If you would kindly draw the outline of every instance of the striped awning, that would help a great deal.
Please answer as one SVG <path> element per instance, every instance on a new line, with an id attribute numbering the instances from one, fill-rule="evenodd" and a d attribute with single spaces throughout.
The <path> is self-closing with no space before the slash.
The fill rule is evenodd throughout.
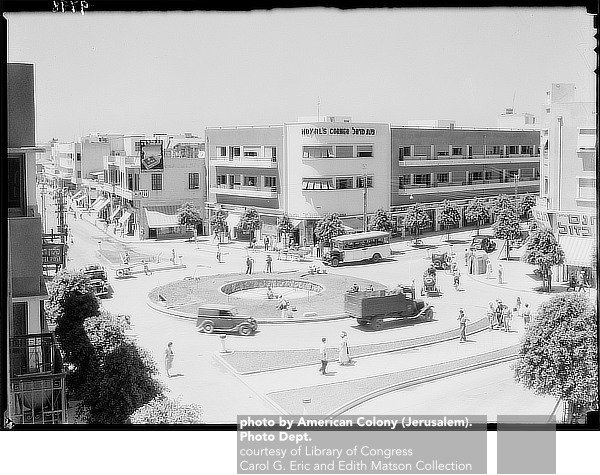
<path id="1" fill-rule="evenodd" d="M 127 222 L 130 218 L 132 214 L 133 213 L 129 211 L 125 211 L 121 217 L 119 218 L 118 222 L 122 225 Z"/>
<path id="2" fill-rule="evenodd" d="M 72 201 L 73 200 L 75 200 L 83 198 L 83 192 L 81 189 L 71 196 Z"/>
<path id="3" fill-rule="evenodd" d="M 559 243 L 565 254 L 565 258 L 564 263 L 567 265 L 585 267 L 591 267 L 592 255 L 593 250 L 596 243 L 595 239 L 575 237 L 560 237 Z"/>
<path id="4" fill-rule="evenodd" d="M 152 209 L 144 208 L 149 228 L 158 228 L 173 227 L 180 226 L 179 222 L 179 218 L 178 214 L 168 214 L 164 211 L 168 210 Z"/>
<path id="5" fill-rule="evenodd" d="M 103 198 L 102 200 L 98 202 L 92 207 L 93 211 L 98 212 L 99 212 L 110 203 L 110 200 L 106 198 Z"/>
<path id="6" fill-rule="evenodd" d="M 119 212 L 121 212 L 122 208 L 121 206 L 117 206 L 114 210 L 110 216 L 110 220 L 114 219 Z"/>
<path id="7" fill-rule="evenodd" d="M 103 196 L 98 196 L 94 201 L 91 206 L 91 209 L 95 210 L 95 208 L 101 201 L 105 199 Z"/>

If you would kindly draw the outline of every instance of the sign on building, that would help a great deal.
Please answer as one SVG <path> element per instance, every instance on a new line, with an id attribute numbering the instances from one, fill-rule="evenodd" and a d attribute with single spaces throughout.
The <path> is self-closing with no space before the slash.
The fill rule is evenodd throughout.
<path id="1" fill-rule="evenodd" d="M 60 266 L 64 265 L 64 244 L 60 243 L 42 243 L 42 266 L 51 265 Z"/>
<path id="2" fill-rule="evenodd" d="M 557 226 L 557 231 L 559 235 L 579 237 L 589 238 L 592 237 L 596 237 L 596 217 L 592 215 L 588 215 L 574 212 L 560 212 L 556 214 Z"/>
<path id="3" fill-rule="evenodd" d="M 151 172 L 164 170 L 163 149 L 162 141 L 140 141 L 140 156 L 141 172 Z"/>

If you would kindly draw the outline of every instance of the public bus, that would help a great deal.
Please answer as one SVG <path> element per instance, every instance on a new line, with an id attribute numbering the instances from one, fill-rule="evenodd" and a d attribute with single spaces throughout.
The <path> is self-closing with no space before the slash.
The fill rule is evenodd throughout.
<path id="1" fill-rule="evenodd" d="M 332 239 L 330 249 L 323 255 L 323 262 L 334 267 L 338 266 L 340 263 L 370 260 L 377 262 L 383 258 L 387 258 L 391 255 L 390 236 L 389 232 L 375 231 L 370 231 L 353 234 L 338 236 Z"/>

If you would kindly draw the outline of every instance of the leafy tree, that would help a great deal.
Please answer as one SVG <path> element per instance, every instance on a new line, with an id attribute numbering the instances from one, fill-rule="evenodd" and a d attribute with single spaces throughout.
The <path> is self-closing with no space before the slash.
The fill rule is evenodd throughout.
<path id="1" fill-rule="evenodd" d="M 431 218 L 420 203 L 416 203 L 410 207 L 404 219 L 404 224 L 406 228 L 410 229 L 414 237 L 415 241 L 417 241 L 422 231 L 431 225 Z"/>
<path id="2" fill-rule="evenodd" d="M 277 225 L 278 233 L 283 234 L 285 237 L 284 242 L 287 247 L 289 244 L 289 235 L 293 233 L 294 226 L 288 214 L 284 213 L 277 221 Z"/>
<path id="3" fill-rule="evenodd" d="M 83 395 L 79 413 L 84 415 L 86 422 L 92 424 L 127 424 L 131 415 L 138 409 L 143 406 L 162 393 L 164 389 L 161 383 L 152 377 L 158 373 L 158 369 L 147 352 L 125 337 L 115 346 L 111 348 L 96 348 L 102 355 L 98 370 L 90 380 Z"/>
<path id="4" fill-rule="evenodd" d="M 89 283 L 89 279 L 83 273 L 64 271 L 57 275 L 49 285 L 49 296 L 48 315 L 50 320 L 56 323 L 56 335 L 64 353 L 64 361 L 69 367 L 66 380 L 68 392 L 76 399 L 81 401 L 77 412 L 87 423 L 125 423 L 134 411 L 161 393 L 163 387 L 153 377 L 157 370 L 145 351 L 137 347 L 124 333 L 124 324 L 106 312 L 101 312 L 98 301 Z"/>
<path id="5" fill-rule="evenodd" d="M 203 411 L 200 405 L 194 404 L 185 405 L 181 403 L 181 399 L 179 398 L 173 400 L 163 396 L 160 396 L 140 408 L 132 415 L 130 419 L 133 424 L 201 424 Z"/>
<path id="6" fill-rule="evenodd" d="M 372 219 L 371 225 L 371 229 L 381 231 L 387 232 L 391 232 L 393 228 L 393 224 L 391 220 L 390 215 L 384 209 L 380 208 L 376 212 Z"/>
<path id="7" fill-rule="evenodd" d="M 543 281 L 543 286 L 548 292 L 551 291 L 551 274 L 549 271 L 553 265 L 563 264 L 564 258 L 564 253 L 551 230 L 546 228 L 538 228 L 530 234 L 525 244 L 526 248 L 521 260 L 530 264 L 537 265 L 541 273 Z"/>
<path id="8" fill-rule="evenodd" d="M 61 271 L 48 284 L 49 299 L 46 308 L 49 325 L 56 325 L 55 333 L 64 355 L 64 362 L 70 368 L 66 378 L 67 389 L 72 396 L 78 397 L 89 373 L 94 371 L 97 362 L 95 355 L 83 326 L 85 319 L 100 315 L 99 302 L 90 284 L 89 278 L 81 272 Z"/>
<path id="9" fill-rule="evenodd" d="M 488 206 L 485 201 L 479 198 L 475 198 L 470 200 L 465 210 L 465 215 L 466 221 L 472 223 L 476 223 L 477 227 L 477 233 L 479 236 L 479 231 L 484 222 L 488 219 L 490 215 L 490 211 Z"/>
<path id="10" fill-rule="evenodd" d="M 254 236 L 255 231 L 259 229 L 261 225 L 259 214 L 255 208 L 250 208 L 245 210 L 241 217 L 240 222 L 240 228 L 246 232 L 249 232 L 250 238 L 250 242 L 253 242 Z"/>
<path id="11" fill-rule="evenodd" d="M 521 197 L 518 203 L 520 217 L 528 219 L 532 216 L 531 209 L 536 205 L 536 198 L 528 193 Z"/>
<path id="12" fill-rule="evenodd" d="M 594 409 L 598 409 L 598 361 L 597 316 L 595 303 L 586 296 L 578 293 L 562 293 L 551 298 L 540 305 L 533 323 L 527 330 L 519 351 L 519 358 L 513 367 L 515 379 L 529 389 L 540 395 L 550 395 L 566 401 L 572 406 Z"/>
<path id="13" fill-rule="evenodd" d="M 506 195 L 499 195 L 496 199 L 492 207 L 492 211 L 495 216 L 495 221 L 493 225 L 494 234 L 496 238 L 504 240 L 506 249 L 506 259 L 510 260 L 510 242 L 519 239 L 521 234 L 520 227 L 520 222 L 518 209 L 514 201 Z"/>
<path id="14" fill-rule="evenodd" d="M 345 234 L 342 220 L 336 212 L 331 214 L 326 214 L 322 219 L 318 221 L 315 227 L 315 234 L 318 240 L 326 244 L 330 243 L 331 239 L 337 236 Z"/>
<path id="15" fill-rule="evenodd" d="M 201 225 L 203 221 L 202 214 L 193 203 L 187 202 L 180 207 L 178 211 L 178 220 L 180 225 L 186 226 L 188 231 L 197 229 L 197 226 Z"/>
<path id="16" fill-rule="evenodd" d="M 210 221 L 213 231 L 218 238 L 219 242 L 222 242 L 222 237 L 224 233 L 225 233 L 227 229 L 227 225 L 225 213 L 221 210 L 217 210 L 212 216 Z"/>
<path id="17" fill-rule="evenodd" d="M 460 213 L 455 205 L 447 200 L 443 200 L 442 207 L 440 212 L 439 219 L 440 224 L 448 230 L 447 238 L 449 241 L 450 235 L 450 227 L 458 224 L 461 218 Z"/>

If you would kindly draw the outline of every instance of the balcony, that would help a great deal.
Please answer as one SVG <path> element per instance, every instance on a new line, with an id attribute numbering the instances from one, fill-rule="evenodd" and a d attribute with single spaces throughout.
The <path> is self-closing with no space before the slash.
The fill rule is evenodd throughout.
<path id="1" fill-rule="evenodd" d="M 498 179 L 493 180 L 477 180 L 447 183 L 429 184 L 422 184 L 404 185 L 404 187 L 398 190 L 398 195 L 408 195 L 431 194 L 470 191 L 480 191 L 494 189 L 507 189 L 506 193 L 514 192 L 515 184 L 511 178 L 504 181 Z M 539 188 L 540 179 L 531 177 L 522 179 L 517 182 L 517 192 L 524 192 L 522 188 Z"/>
<path id="2" fill-rule="evenodd" d="M 124 198 L 128 200 L 133 200 L 133 198 L 134 194 L 132 190 L 129 190 L 120 186 L 115 186 L 114 190 L 115 194 Z"/>
<path id="3" fill-rule="evenodd" d="M 209 192 L 212 194 L 224 194 L 238 196 L 242 196 L 264 198 L 277 198 L 278 194 L 277 191 L 277 187 L 261 187 L 237 185 L 219 185 L 215 186 L 211 186 Z"/>
<path id="4" fill-rule="evenodd" d="M 53 333 L 41 333 L 37 334 L 30 334 L 10 338 L 9 346 L 10 362 L 10 374 L 11 378 L 29 375 L 50 374 L 57 374 L 63 372 L 62 358 L 56 341 Z"/>
<path id="5" fill-rule="evenodd" d="M 271 168 L 269 169 L 277 168 L 277 162 L 276 158 L 266 157 L 236 157 L 232 159 L 225 157 L 211 157 L 208 164 L 212 167 L 232 167 L 255 168 Z"/>
<path id="6" fill-rule="evenodd" d="M 508 163 L 512 162 L 535 161 L 539 160 L 539 155 L 525 154 L 489 154 L 485 155 L 475 154 L 471 156 L 461 155 L 429 156 L 425 155 L 415 156 L 406 156 L 399 158 L 399 166 L 422 166 L 422 162 L 426 161 L 435 163 L 430 163 L 431 166 L 448 165 L 455 165 L 465 163 L 472 165 L 489 163 L 491 161 Z"/>

